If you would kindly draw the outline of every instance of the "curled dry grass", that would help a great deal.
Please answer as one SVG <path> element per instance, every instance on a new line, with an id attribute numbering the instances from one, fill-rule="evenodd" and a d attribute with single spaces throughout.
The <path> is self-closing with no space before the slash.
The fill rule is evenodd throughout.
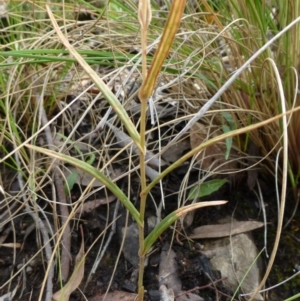
<path id="1" fill-rule="evenodd" d="M 291 109 L 299 106 L 298 78 L 299 70 L 299 58 L 298 54 L 299 36 L 299 24 L 297 24 L 263 53 L 256 60 L 234 85 L 234 92 L 230 91 L 223 97 L 223 101 L 241 109 L 233 114 L 237 127 L 243 127 L 282 113 L 283 109 L 280 103 L 279 83 L 276 73 L 278 69 L 283 86 L 286 108 Z M 258 49 L 269 39 L 299 16 L 298 2 L 283 7 L 281 1 L 267 1 L 265 6 L 261 5 L 259 0 L 246 3 L 232 0 L 219 9 L 223 11 L 225 15 L 232 16 L 237 21 L 229 27 L 224 37 L 228 50 L 235 57 L 228 60 L 231 72 L 235 70 Z M 248 133 L 238 144 L 243 151 L 248 151 L 252 143 L 254 143 L 261 157 L 265 158 L 268 173 L 275 174 L 274 165 L 275 159 L 282 146 L 282 123 L 275 122 Z M 289 119 L 288 135 L 289 139 L 289 178 L 294 190 L 294 195 L 297 200 L 298 180 L 300 167 L 299 162 L 299 113 L 295 112 Z M 224 75 L 225 79 L 230 75 Z"/>

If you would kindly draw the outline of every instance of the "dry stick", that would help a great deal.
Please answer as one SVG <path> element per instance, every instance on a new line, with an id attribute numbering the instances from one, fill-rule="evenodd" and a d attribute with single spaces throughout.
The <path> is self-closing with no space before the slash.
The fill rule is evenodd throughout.
<path id="1" fill-rule="evenodd" d="M 51 264 L 52 253 L 50 243 L 49 244 L 50 241 L 48 233 L 47 228 L 44 223 L 38 216 L 38 215 L 33 212 L 27 202 L 24 198 L 24 196 L 23 195 L 23 199 L 25 206 L 25 210 L 32 218 L 39 227 L 41 234 L 42 234 L 45 251 L 45 254 L 49 271 L 47 281 L 46 292 L 45 297 L 45 301 L 50 301 L 52 300 L 53 290 L 53 284 L 54 268 L 53 264 Z M 24 188 L 24 184 L 22 176 L 20 172 L 19 172 L 17 177 L 21 192 Z M 21 166 L 19 156 L 17 151 L 14 156 L 17 164 L 17 166 Z"/>
<path id="2" fill-rule="evenodd" d="M 109 236 L 103 248 L 100 253 L 100 249 L 99 249 L 97 254 L 96 259 L 90 272 L 87 279 L 84 289 L 85 290 L 90 281 L 95 274 L 98 267 L 109 245 L 114 234 L 115 234 L 116 230 L 117 216 L 119 208 L 120 201 L 118 200 L 117 200 L 112 219 L 115 222 L 113 222 Z"/>
<path id="3" fill-rule="evenodd" d="M 175 296 L 178 298 L 182 296 L 188 295 L 189 293 L 193 293 L 194 291 L 208 289 L 208 288 L 211 289 L 216 290 L 216 284 L 223 281 L 227 279 L 227 277 L 224 277 L 217 280 L 207 284 L 207 285 L 202 286 L 198 286 L 194 288 L 187 291 L 181 292 Z M 219 290 L 216 291 L 220 294 L 228 298 L 232 298 L 227 294 L 226 294 Z M 238 301 L 237 299 L 233 299 L 234 301 Z"/>
<path id="4" fill-rule="evenodd" d="M 71 231 L 70 226 L 68 222 L 69 212 L 67 206 L 66 196 L 64 190 L 64 185 L 62 179 L 60 175 L 59 169 L 58 166 L 54 167 L 54 181 L 56 188 L 60 209 L 62 226 L 66 225 L 65 229 L 62 236 L 61 262 L 61 277 L 62 281 L 67 281 L 69 276 L 70 262 L 71 257 L 70 253 L 71 247 Z"/>
<path id="5" fill-rule="evenodd" d="M 64 190 L 64 185 L 62 180 L 60 174 L 58 166 L 54 166 L 53 173 L 54 179 L 57 195 L 59 202 L 60 211 L 61 215 L 61 223 L 64 228 L 65 224 L 65 229 L 62 236 L 61 261 L 61 277 L 62 281 L 67 281 L 69 276 L 70 262 L 71 238 L 71 231 L 70 226 L 68 222 L 69 212 L 67 207 L 67 203 L 66 196 Z M 43 94 L 40 95 L 36 92 L 36 97 L 37 105 L 40 109 L 40 118 L 43 126 L 44 125 L 48 124 L 48 119 L 45 112 L 43 105 Z M 45 133 L 48 146 L 50 150 L 55 150 L 53 138 L 49 126 L 45 127 Z M 46 85 L 48 81 L 46 79 L 43 85 Z M 52 159 L 52 163 L 54 163 L 56 159 Z"/>

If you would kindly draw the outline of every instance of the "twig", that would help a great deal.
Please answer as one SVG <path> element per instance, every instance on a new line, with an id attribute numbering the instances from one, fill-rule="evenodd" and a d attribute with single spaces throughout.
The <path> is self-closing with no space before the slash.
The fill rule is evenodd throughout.
<path id="1" fill-rule="evenodd" d="M 66 195 L 65 197 L 64 187 L 57 165 L 54 169 L 54 181 L 59 202 L 61 221 L 62 226 L 66 225 L 65 230 L 62 237 L 61 263 L 61 268 L 62 272 L 61 273 L 62 281 L 67 281 L 69 275 L 70 263 L 71 255 L 70 257 L 71 241 L 71 231 L 70 226 L 68 222 L 69 212 L 67 206 Z"/>
<path id="2" fill-rule="evenodd" d="M 61 264 L 61 275 L 62 281 L 67 281 L 68 277 L 69 277 L 70 261 L 71 237 L 71 231 L 69 223 L 68 225 L 69 212 L 67 208 L 67 202 L 63 184 L 58 167 L 54 166 L 53 172 L 54 182 L 56 188 L 57 196 L 59 201 L 59 205 L 61 217 L 61 221 L 62 227 L 66 224 L 64 234 L 63 232 L 62 239 Z M 43 106 L 43 94 L 36 93 L 37 108 L 39 106 L 40 114 L 40 118 L 42 125 L 48 124 L 48 120 Z M 48 146 L 50 150 L 54 150 L 54 144 L 52 134 L 48 125 L 45 129 L 45 133 Z M 45 86 L 48 82 L 45 78 L 44 84 Z M 56 159 L 52 159 L 52 163 L 54 163 Z"/>
<path id="3" fill-rule="evenodd" d="M 177 298 L 181 296 L 183 296 L 193 292 L 197 290 L 203 290 L 208 288 L 211 289 L 215 289 L 215 284 L 216 284 L 223 281 L 227 279 L 227 277 L 222 277 L 224 278 L 219 279 L 208 284 L 203 286 L 198 286 L 194 288 L 187 291 L 181 292 L 175 296 Z M 219 290 L 218 289 L 218 293 L 229 298 L 231 298 L 230 296 L 224 293 Z M 233 299 L 234 301 L 238 301 L 237 299 Z"/>
<path id="4" fill-rule="evenodd" d="M 89 283 L 91 279 L 95 273 L 110 243 L 112 238 L 116 231 L 116 225 L 117 215 L 119 208 L 120 201 L 118 200 L 117 200 L 115 208 L 113 215 L 113 222 L 109 236 L 101 252 L 102 253 L 100 253 L 101 248 L 99 248 L 97 256 L 92 268 L 89 274 L 85 285 L 84 290 L 85 292 L 85 289 Z"/>
<path id="5" fill-rule="evenodd" d="M 267 219 L 266 214 L 265 205 L 264 201 L 263 196 L 260 185 L 258 179 L 257 181 L 257 185 L 259 193 L 259 201 L 261 206 L 262 214 L 263 212 L 264 228 L 264 246 L 266 258 L 270 258 L 269 257 L 267 249 Z"/>
<path id="6" fill-rule="evenodd" d="M 50 301 L 52 300 L 53 290 L 53 285 L 54 267 L 51 263 L 52 252 L 51 247 L 49 243 L 49 237 L 47 229 L 44 223 L 31 209 L 23 195 L 22 197 L 25 205 L 25 212 L 28 213 L 35 222 L 39 229 L 42 235 L 45 250 L 45 254 L 49 271 L 48 275 L 46 288 L 45 301 Z M 22 192 L 24 188 L 24 184 L 23 180 L 22 175 L 19 171 L 17 177 L 20 189 Z M 14 155 L 17 165 L 17 166 L 21 166 L 19 156 L 17 151 Z"/>

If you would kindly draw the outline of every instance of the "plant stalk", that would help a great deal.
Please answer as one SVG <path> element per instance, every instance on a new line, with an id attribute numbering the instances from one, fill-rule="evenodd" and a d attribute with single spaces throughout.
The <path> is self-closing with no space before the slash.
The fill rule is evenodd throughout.
<path id="1" fill-rule="evenodd" d="M 142 50 L 143 62 L 142 66 L 143 72 L 143 84 L 139 92 L 139 98 L 141 102 L 140 138 L 140 171 L 141 183 L 140 206 L 140 220 L 141 222 L 139 226 L 139 255 L 140 261 L 138 283 L 138 300 L 143 301 L 144 297 L 143 277 L 144 273 L 145 257 L 145 241 L 144 224 L 146 201 L 147 196 L 149 191 L 146 192 L 146 174 L 145 151 L 146 147 L 145 143 L 146 119 L 147 103 L 149 98 L 153 92 L 157 77 L 162 67 L 164 61 L 169 51 L 175 37 L 183 12 L 185 4 L 185 0 L 174 0 L 164 29 L 163 35 L 156 52 L 148 75 L 147 72 L 146 47 L 147 35 L 147 31 L 151 18 L 151 8 L 149 0 L 140 0 L 139 5 L 139 13 L 138 15 L 141 26 L 142 38 Z"/>
<path id="2" fill-rule="evenodd" d="M 152 16 L 151 9 L 150 0 L 140 0 L 139 3 L 138 18 L 141 25 L 142 59 L 142 67 L 143 85 L 147 76 L 147 32 Z M 138 301 L 144 301 L 144 292 L 143 279 L 145 263 L 144 247 L 145 241 L 144 224 L 144 220 L 147 194 L 141 192 L 140 196 L 140 219 L 141 223 L 138 225 L 139 237 L 139 257 L 140 261 L 139 265 L 138 288 Z M 145 164 L 146 146 L 145 138 L 146 124 L 147 98 L 142 98 L 144 99 L 140 99 L 141 103 L 140 130 L 140 144 L 141 148 L 139 157 L 140 161 L 140 171 L 141 191 L 143 191 L 146 187 L 146 162 Z"/>
<path id="3" fill-rule="evenodd" d="M 138 300 L 143 301 L 144 297 L 143 277 L 144 273 L 144 263 L 145 259 L 144 250 L 145 239 L 144 226 L 145 211 L 146 203 L 147 193 L 141 193 L 140 196 L 140 217 L 141 225 L 138 225 L 139 233 L 139 252 L 140 264 L 139 268 L 138 287 Z M 145 150 L 145 139 L 146 121 L 147 101 L 141 101 L 141 110 L 140 133 L 140 139 L 141 147 Z M 140 169 L 141 191 L 143 192 L 146 188 L 146 169 L 145 156 L 146 152 L 140 152 Z"/>

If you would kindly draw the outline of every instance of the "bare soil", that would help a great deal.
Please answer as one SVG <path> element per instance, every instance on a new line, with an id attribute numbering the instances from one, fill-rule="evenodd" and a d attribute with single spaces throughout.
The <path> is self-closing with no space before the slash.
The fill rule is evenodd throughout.
<path id="1" fill-rule="evenodd" d="M 46 268 L 45 261 L 41 252 L 35 259 L 34 263 L 18 274 L 20 267 L 36 254 L 40 247 L 40 243 L 38 234 L 32 226 L 34 222 L 25 214 L 20 214 L 13 222 L 5 226 L 14 228 L 5 240 L 5 243 L 20 243 L 23 247 L 14 249 L 6 247 L 0 247 L 0 274 L 1 296 L 18 286 L 18 292 L 14 300 L 38 300 L 39 295 Z M 144 280 L 147 293 L 146 300 L 154 300 L 158 288 L 158 259 L 160 250 L 165 242 L 170 243 L 177 256 L 179 276 L 182 282 L 182 289 L 186 291 L 191 290 L 206 300 L 215 300 L 217 289 L 220 301 L 230 300 L 232 294 L 219 282 L 213 287 L 205 272 L 205 267 L 209 260 L 201 257 L 196 244 L 202 241 L 188 241 L 181 238 L 177 241 L 174 236 L 174 231 L 170 229 L 164 233 L 156 244 L 153 253 L 150 257 Z M 135 290 L 135 286 L 129 281 L 134 267 L 124 259 L 122 254 L 117 262 L 120 249 L 118 236 L 116 232 L 96 272 L 86 288 L 86 278 L 91 270 L 101 244 L 101 239 L 95 244 L 87 255 L 85 266 L 85 277 L 80 286 L 87 298 L 105 293 L 109 286 L 109 291 L 122 290 Z M 196 212 L 192 227 L 205 224 L 212 224 L 220 218 L 233 215 L 237 220 L 262 220 L 262 215 L 255 195 L 248 191 L 247 187 L 241 184 L 237 187 L 231 188 L 227 186 L 208 198 L 209 200 L 224 199 L 229 200 L 228 204 L 219 208 L 205 208 Z M 298 211 L 291 223 L 284 231 L 275 264 L 267 285 L 269 287 L 291 276 L 295 267 L 300 261 L 300 253 L 297 246 L 300 240 Z M 81 240 L 79 225 L 82 225 L 84 230 L 85 250 L 87 250 L 98 236 L 105 228 L 109 219 L 108 209 L 112 210 L 113 204 L 102 206 L 87 214 L 79 221 L 72 221 L 72 264 L 74 264 L 76 255 L 79 251 Z M 277 213 L 275 195 L 275 191 L 264 185 L 264 197 L 266 208 L 268 224 L 268 242 L 267 249 L 270 254 L 276 229 Z M 300 291 L 300 285 L 297 277 L 292 280 L 268 293 L 268 300 L 281 300 Z M 263 229 L 252 231 L 259 251 L 264 245 Z M 294 204 L 292 200 L 287 200 L 286 220 L 291 216 Z M 165 213 L 175 209 L 174 199 L 168 198 Z M 82 294 L 78 290 L 71 295 L 71 300 L 82 300 Z M 55 268 L 54 291 L 59 290 L 58 272 Z M 218 271 L 213 271 L 214 281 L 218 280 Z M 74 200 L 79 192 L 75 187 L 73 191 Z M 154 209 L 149 206 L 148 213 Z M 267 260 L 264 253 L 264 262 Z"/>

